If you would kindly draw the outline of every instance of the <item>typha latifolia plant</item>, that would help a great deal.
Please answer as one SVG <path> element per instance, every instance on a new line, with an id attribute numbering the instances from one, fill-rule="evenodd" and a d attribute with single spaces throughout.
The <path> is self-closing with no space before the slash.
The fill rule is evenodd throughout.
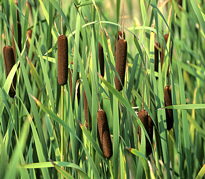
<path id="1" fill-rule="evenodd" d="M 60 35 L 58 38 L 57 45 L 58 67 L 58 82 L 60 86 L 61 84 L 61 119 L 64 120 L 64 85 L 68 84 L 67 83 L 68 77 L 68 41 L 66 36 L 64 35 Z M 61 127 L 61 160 L 63 163 L 64 159 L 64 129 L 62 125 Z"/>
<path id="2" fill-rule="evenodd" d="M 63 7 L 61 8 L 58 1 L 30 1 L 30 10 L 25 10 L 26 2 L 22 1 L 16 6 L 14 0 L 0 2 L 1 13 L 0 30 L 0 69 L 4 73 L 3 47 L 7 45 L 12 46 L 12 24 L 15 28 L 16 54 L 20 66 L 17 72 L 16 94 L 14 99 L 4 94 L 11 88 L 7 84 L 6 75 L 0 76 L 0 178 L 61 178 L 105 178 L 109 179 L 130 178 L 204 178 L 204 115 L 204 51 L 205 47 L 203 34 L 205 34 L 203 14 L 205 7 L 203 1 L 184 1 L 181 9 L 176 1 L 153 1 L 149 4 L 145 1 L 139 1 L 139 5 L 127 0 L 124 13 L 125 21 L 124 29 L 120 28 L 123 23 L 119 23 L 121 0 L 115 3 L 92 1 L 85 3 L 63 1 Z M 61 17 L 65 23 L 60 34 L 64 34 L 68 40 L 68 62 L 74 61 L 74 65 L 67 65 L 73 77 L 73 86 L 71 91 L 68 84 L 58 86 L 57 57 L 58 40 Z M 119 29 L 126 32 L 127 49 L 126 66 L 126 76 L 123 90 L 119 92 L 115 87 L 116 64 L 117 54 L 113 56 L 115 41 L 114 36 Z M 84 122 L 84 107 L 83 90 L 85 90 L 89 109 L 92 120 L 92 130 L 87 130 L 86 126 L 79 126 L 78 120 Z M 157 59 L 161 60 L 161 54 L 165 49 L 162 71 L 159 61 L 158 81 L 154 75 L 154 47 L 155 39 L 152 33 L 156 35 L 161 45 L 157 44 L 158 54 Z M 98 118 L 107 122 L 110 134 L 107 142 L 98 142 Z M 26 33 L 29 29 L 33 30 L 29 53 L 35 53 L 35 59 L 36 65 L 32 65 L 33 61 L 26 64 L 25 57 Z M 167 95 L 171 100 L 174 124 L 173 128 L 169 130 L 165 109 Z M 144 81 L 144 106 L 138 117 L 145 120 L 145 126 L 141 122 L 137 123 L 137 116 L 132 108 L 142 106 L 140 83 Z M 70 92 L 74 93 L 78 72 L 80 80 L 83 80 L 83 87 L 80 92 L 79 103 L 70 97 Z M 103 46 L 104 60 L 104 77 L 98 75 L 100 65 L 98 54 L 98 41 Z M 17 8 L 22 28 L 21 51 L 19 51 L 17 29 L 16 10 Z M 170 82 L 167 84 L 168 78 L 166 73 L 171 44 L 173 40 L 173 56 L 170 68 Z M 170 36 L 166 48 L 162 32 L 168 32 Z M 106 29 L 109 39 L 99 33 L 101 29 Z M 97 92 L 100 96 L 101 109 L 97 106 Z M 139 142 L 138 124 L 141 128 L 141 146 Z M 150 117 L 154 123 L 155 127 L 149 130 Z M 112 147 L 107 146 L 108 151 L 103 150 L 107 144 L 112 143 Z M 122 33 L 117 40 L 124 39 Z M 61 86 L 65 87 L 61 96 Z M 64 105 L 60 104 L 63 95 Z M 168 87 L 164 90 L 167 85 L 171 85 L 171 91 Z M 136 40 L 131 39 L 135 33 Z M 153 130 L 153 138 L 149 133 Z M 150 136 L 144 136 L 143 131 Z M 60 129 L 64 128 L 64 135 Z M 64 111 L 60 111 L 63 105 Z M 148 145 L 146 139 L 150 139 Z M 111 143 L 108 141 L 111 136 Z"/>

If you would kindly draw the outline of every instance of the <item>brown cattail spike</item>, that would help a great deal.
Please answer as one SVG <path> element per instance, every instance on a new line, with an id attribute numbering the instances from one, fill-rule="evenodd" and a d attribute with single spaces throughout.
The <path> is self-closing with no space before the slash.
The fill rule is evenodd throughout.
<path id="1" fill-rule="evenodd" d="M 67 37 L 64 35 L 62 35 L 58 37 L 57 47 L 58 49 L 57 54 L 58 52 L 58 82 L 60 85 L 64 85 L 67 84 L 68 74 L 68 44 Z"/>
<path id="2" fill-rule="evenodd" d="M 90 129 L 89 127 L 90 131 L 92 128 L 92 122 L 91 117 L 89 120 L 89 115 L 90 117 L 89 113 L 88 104 L 86 94 L 84 89 L 83 94 L 84 107 L 85 121 L 85 125 L 88 130 L 89 122 L 90 124 Z"/>
<path id="3" fill-rule="evenodd" d="M 116 57 L 117 43 L 120 38 L 122 38 L 122 35 L 124 40 L 125 38 L 125 32 L 122 33 L 122 31 L 120 29 L 117 34 L 115 36 L 115 42 L 114 55 Z"/>
<path id="4" fill-rule="evenodd" d="M 118 91 L 121 91 L 123 88 L 125 75 L 126 65 L 127 49 L 127 41 L 123 39 L 119 39 L 117 43 L 117 49 L 116 66 L 116 71 L 118 72 L 120 79 L 120 80 L 118 78 L 116 74 L 115 76 L 115 86 Z M 120 83 L 122 82 L 122 84 Z M 121 80 L 121 82 L 120 81 Z"/>
<path id="5" fill-rule="evenodd" d="M 17 39 L 18 46 L 20 53 L 22 49 L 21 46 L 21 37 L 22 39 L 21 32 L 21 26 L 20 22 L 17 22 L 17 34 L 18 32 Z M 14 40 L 15 34 L 14 33 L 14 29 L 12 25 L 12 31 L 13 35 L 12 40 L 12 45 L 14 53 L 15 63 L 17 59 L 16 49 Z"/>
<path id="6" fill-rule="evenodd" d="M 5 66 L 6 77 L 8 76 L 12 68 L 15 63 L 14 56 L 13 48 L 9 46 L 5 46 L 3 49 L 4 67 Z M 16 75 L 15 73 L 13 80 L 13 81 L 10 88 L 9 95 L 10 97 L 14 97 L 15 95 L 16 79 Z"/>
<path id="7" fill-rule="evenodd" d="M 151 118 L 148 114 L 147 111 L 142 109 L 142 111 L 141 109 L 138 113 L 138 116 L 144 127 L 147 132 L 149 137 L 152 143 L 153 139 L 153 123 Z M 147 138 L 146 139 L 146 154 L 147 156 L 151 154 L 152 150 L 152 148 Z M 139 136 L 139 140 L 141 143 L 141 129 L 138 125 Z"/>
<path id="8" fill-rule="evenodd" d="M 110 137 L 109 127 L 108 125 L 107 118 L 106 114 L 104 110 L 100 109 L 99 111 L 98 109 L 97 116 L 97 121 L 98 131 L 99 133 L 100 141 L 105 158 L 109 159 L 113 154 L 111 138 Z"/>
<path id="9" fill-rule="evenodd" d="M 172 105 L 171 91 L 171 87 L 172 86 L 168 85 L 164 88 L 164 94 L 165 106 L 169 106 Z M 171 109 L 166 109 L 166 118 L 167 126 L 167 130 L 169 130 L 173 128 L 173 110 Z"/>
<path id="10" fill-rule="evenodd" d="M 101 44 L 99 42 L 98 44 L 98 48 L 99 60 L 100 68 L 101 76 L 105 77 L 104 76 L 104 59 L 103 48 Z"/>

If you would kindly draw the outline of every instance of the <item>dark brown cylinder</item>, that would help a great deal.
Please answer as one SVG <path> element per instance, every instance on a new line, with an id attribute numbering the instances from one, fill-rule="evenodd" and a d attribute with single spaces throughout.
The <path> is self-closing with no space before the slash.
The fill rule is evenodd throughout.
<path id="1" fill-rule="evenodd" d="M 105 77 L 104 76 L 104 57 L 103 48 L 101 44 L 99 42 L 98 44 L 98 48 L 99 60 L 100 68 L 101 76 Z"/>
<path id="2" fill-rule="evenodd" d="M 125 39 L 125 32 L 121 33 L 123 32 L 121 30 L 119 31 L 118 32 L 115 36 L 115 42 L 114 53 L 114 57 L 116 57 L 117 43 L 121 36 L 122 39 L 122 35 L 123 33 L 123 39 Z"/>
<path id="3" fill-rule="evenodd" d="M 9 46 L 5 46 L 3 49 L 3 54 L 4 62 L 6 77 L 8 76 L 11 70 L 15 63 L 14 56 L 13 48 Z M 13 98 L 15 95 L 16 79 L 16 74 L 15 74 L 12 82 L 11 85 L 9 93 L 9 96 Z"/>
<path id="4" fill-rule="evenodd" d="M 127 41 L 123 39 L 119 39 L 117 43 L 117 49 L 116 66 L 116 70 L 118 73 L 121 80 L 121 82 L 120 81 L 117 76 L 116 74 L 115 76 L 115 86 L 118 91 L 121 91 L 123 88 L 125 75 L 126 65 L 127 49 Z M 122 82 L 122 84 L 120 83 Z"/>
<path id="5" fill-rule="evenodd" d="M 97 116 L 97 123 L 98 129 L 100 140 L 101 145 L 105 158 L 109 159 L 113 154 L 111 138 L 110 137 L 109 127 L 108 125 L 107 118 L 106 114 L 104 110 L 100 109 L 99 111 L 98 109 Z"/>
<path id="6" fill-rule="evenodd" d="M 86 94 L 84 89 L 83 94 L 84 108 L 85 122 L 85 124 L 86 128 L 91 130 L 92 128 L 92 121 L 91 117 L 89 118 L 90 115 L 89 114 L 88 104 Z M 89 124 L 90 122 L 90 128 L 88 128 Z"/>
<path id="7" fill-rule="evenodd" d="M 151 141 L 152 144 L 153 138 L 153 123 L 151 118 L 148 114 L 146 110 L 140 110 L 138 113 L 138 117 L 142 123 L 145 129 L 146 130 Z M 147 156 L 151 154 L 152 150 L 152 148 L 147 138 L 146 139 L 146 154 Z M 141 128 L 138 125 L 139 140 L 141 144 Z"/>
<path id="8" fill-rule="evenodd" d="M 172 86 L 168 85 L 164 88 L 164 94 L 165 106 L 171 106 L 172 104 L 171 91 L 171 87 Z M 169 130 L 173 128 L 173 110 L 171 109 L 165 109 L 166 114 L 167 130 Z"/>
<path id="9" fill-rule="evenodd" d="M 57 53 L 58 55 L 58 82 L 60 85 L 64 85 L 67 84 L 68 74 L 68 44 L 67 37 L 64 35 L 62 35 L 58 37 L 57 47 L 58 49 Z"/>

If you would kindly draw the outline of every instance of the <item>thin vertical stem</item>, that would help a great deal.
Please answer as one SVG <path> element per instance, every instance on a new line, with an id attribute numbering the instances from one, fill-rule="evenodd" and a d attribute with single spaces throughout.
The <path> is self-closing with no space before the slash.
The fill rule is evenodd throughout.
<path id="1" fill-rule="evenodd" d="M 62 125 L 61 127 L 61 162 L 65 161 L 64 160 L 64 129 Z M 64 87 L 65 86 L 61 85 L 61 118 L 64 122 Z M 60 177 L 63 178 L 63 176 Z"/>

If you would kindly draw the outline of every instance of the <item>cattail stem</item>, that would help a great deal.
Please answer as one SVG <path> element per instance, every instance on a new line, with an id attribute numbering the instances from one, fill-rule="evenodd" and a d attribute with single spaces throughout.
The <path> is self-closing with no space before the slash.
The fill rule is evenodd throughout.
<path id="1" fill-rule="evenodd" d="M 61 127 L 61 162 L 65 161 L 64 160 L 64 129 L 62 125 Z M 61 89 L 61 118 L 64 122 L 64 87 L 62 84 Z"/>

